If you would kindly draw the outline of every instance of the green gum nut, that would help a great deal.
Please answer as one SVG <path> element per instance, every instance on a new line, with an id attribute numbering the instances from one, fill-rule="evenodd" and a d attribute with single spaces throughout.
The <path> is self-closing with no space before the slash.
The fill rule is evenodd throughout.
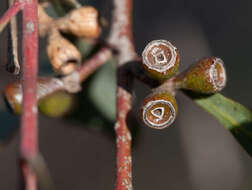
<path id="1" fill-rule="evenodd" d="M 175 99 L 169 92 L 165 91 L 161 91 L 159 92 L 155 92 L 145 98 L 142 105 L 141 110 L 141 118 L 145 125 L 151 128 L 158 129 L 163 129 L 169 127 L 175 120 L 177 113 L 178 107 L 177 109 L 177 104 Z"/>
<path id="2" fill-rule="evenodd" d="M 176 81 L 180 84 L 181 88 L 190 90 L 201 93 L 210 94 L 215 93 L 220 91 L 225 87 L 226 83 L 226 73 L 224 65 L 224 63 L 220 58 L 212 57 L 208 57 L 200 60 L 196 63 L 191 66 L 185 71 L 176 77 Z"/>
<path id="3" fill-rule="evenodd" d="M 50 78 L 39 78 L 37 82 L 37 91 L 38 107 L 40 111 L 40 112 L 49 117 L 59 117 L 63 116 L 72 110 L 74 104 L 74 100 L 72 95 L 63 90 L 60 90 L 60 83 L 61 83 L 58 79 Z M 13 113 L 18 115 L 21 114 L 22 110 L 22 101 L 23 99 L 22 86 L 20 82 L 15 82 L 10 84 L 5 87 L 4 94 L 7 105 L 11 110 Z"/>
<path id="4" fill-rule="evenodd" d="M 176 47 L 172 45 L 169 41 L 163 40 L 154 40 L 149 43 L 145 48 L 142 54 L 143 62 L 142 64 L 144 69 L 148 74 L 151 77 L 162 82 L 163 81 L 170 78 L 176 74 L 178 70 L 179 62 L 179 55 Z"/>
<path id="5" fill-rule="evenodd" d="M 57 91 L 39 100 L 38 104 L 39 110 L 40 112 L 49 117 L 55 117 L 53 118 L 61 117 L 69 113 L 72 109 L 74 104 L 74 100 L 72 95 L 64 91 Z"/>

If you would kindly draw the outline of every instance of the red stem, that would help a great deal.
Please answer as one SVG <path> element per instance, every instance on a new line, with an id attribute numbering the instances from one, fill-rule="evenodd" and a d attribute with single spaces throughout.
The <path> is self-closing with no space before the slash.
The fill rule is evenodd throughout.
<path id="1" fill-rule="evenodd" d="M 24 1 L 23 0 L 19 0 L 18 2 L 18 0 L 13 3 L 13 4 L 5 13 L 1 18 L 0 21 L 0 33 L 2 30 L 10 20 L 13 16 L 14 16 L 22 9 L 24 5 Z"/>
<path id="2" fill-rule="evenodd" d="M 80 80 L 81 82 L 83 81 L 91 74 L 101 66 L 105 64 L 108 60 L 111 57 L 112 53 L 110 49 L 111 48 L 104 47 L 100 49 L 99 52 L 86 61 L 78 70 L 78 72 L 80 76 Z"/>
<path id="3" fill-rule="evenodd" d="M 133 190 L 132 181 L 132 174 L 131 167 L 132 169 L 131 154 L 131 135 L 127 123 L 127 117 L 129 112 L 131 108 L 131 97 L 132 77 L 127 77 L 128 75 L 123 65 L 137 58 L 134 47 L 132 39 L 131 21 L 132 5 L 132 0 L 114 0 L 114 5 L 115 7 L 113 15 L 113 20 L 111 34 L 109 39 L 109 43 L 113 45 L 119 52 L 118 58 L 117 79 L 117 119 L 115 127 L 117 149 L 116 174 L 116 190 Z"/>
<path id="4" fill-rule="evenodd" d="M 23 98 L 21 124 L 21 142 L 20 146 L 21 156 L 24 159 L 30 159 L 36 156 L 38 152 L 38 145 L 37 112 L 36 85 L 37 77 L 37 72 L 38 68 L 37 64 L 38 54 L 38 32 L 37 27 L 38 23 L 37 8 L 37 0 L 26 0 L 23 11 L 23 42 L 23 75 L 22 80 L 23 94 Z M 22 165 L 22 169 L 25 182 L 26 190 L 36 190 L 36 179 L 34 173 L 25 161 Z"/>
<path id="5" fill-rule="evenodd" d="M 133 189 L 132 182 L 132 167 L 131 146 L 131 135 L 126 122 L 127 116 L 131 108 L 130 101 L 131 103 L 131 95 L 124 90 L 123 88 L 119 87 L 117 89 L 117 121 L 115 126 L 116 138 L 117 151 L 116 158 L 117 158 L 116 163 L 116 190 L 131 190 Z"/>

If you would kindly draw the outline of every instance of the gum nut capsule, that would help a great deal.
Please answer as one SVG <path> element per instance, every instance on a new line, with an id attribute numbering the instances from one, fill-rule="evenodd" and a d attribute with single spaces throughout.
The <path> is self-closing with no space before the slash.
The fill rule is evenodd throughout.
<path id="1" fill-rule="evenodd" d="M 226 73 L 224 65 L 224 63 L 220 58 L 212 57 L 207 57 L 209 58 L 204 58 L 194 64 L 190 67 L 184 72 L 178 76 L 176 80 L 180 82 L 181 82 L 181 86 L 182 88 L 191 90 L 196 92 L 209 94 L 218 92 L 222 90 L 225 87 L 226 83 Z"/>
<path id="2" fill-rule="evenodd" d="M 50 33 L 48 40 L 47 52 L 49 59 L 54 71 L 59 74 L 63 75 L 67 75 L 73 72 L 80 65 L 81 59 L 81 54 L 75 46 L 70 42 L 61 36 L 58 32 L 59 31 L 54 31 Z"/>
<path id="3" fill-rule="evenodd" d="M 19 82 L 15 82 L 10 84 L 5 87 L 4 92 L 5 100 L 6 104 L 14 114 L 20 114 L 22 109 L 22 88 L 20 83 Z"/>
<path id="4" fill-rule="evenodd" d="M 76 9 L 75 9 L 69 13 L 69 14 L 62 18 L 57 20 L 56 23 L 57 28 L 64 32 L 73 34 L 74 35 L 80 37 L 92 38 L 96 38 L 99 36 L 100 32 L 100 28 L 98 20 L 98 11 L 94 8 L 90 6 L 85 6 L 87 7 L 83 7 Z"/>
<path id="5" fill-rule="evenodd" d="M 19 81 L 7 85 L 4 90 L 4 94 L 7 106 L 9 107 L 11 111 L 16 114 L 20 114 L 22 110 L 22 98 L 23 100 L 22 86 L 20 81 Z M 38 78 L 37 83 L 37 99 L 39 100 L 55 92 L 55 91 L 59 91 L 63 89 L 63 85 L 64 85 L 59 79 L 55 78 Z"/>
<path id="6" fill-rule="evenodd" d="M 147 73 L 153 78 L 161 81 L 169 78 L 176 74 L 177 70 L 178 70 L 179 60 L 179 55 L 176 47 L 173 46 L 169 41 L 163 40 L 154 40 L 149 43 L 145 48 L 142 54 L 143 62 L 143 66 Z"/>
<path id="7" fill-rule="evenodd" d="M 164 91 L 162 92 L 154 93 L 145 98 L 142 105 L 141 112 L 141 118 L 144 123 L 149 127 L 156 129 L 163 129 L 171 125 L 174 121 L 176 117 L 177 113 L 177 104 L 175 98 L 168 92 Z"/>

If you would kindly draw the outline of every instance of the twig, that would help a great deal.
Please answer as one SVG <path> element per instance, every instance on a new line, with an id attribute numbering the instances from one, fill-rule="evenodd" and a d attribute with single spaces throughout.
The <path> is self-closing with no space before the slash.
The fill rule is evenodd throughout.
<path id="1" fill-rule="evenodd" d="M 155 80 L 148 75 L 144 70 L 142 66 L 142 61 L 143 60 L 139 59 L 133 62 L 128 63 L 126 68 L 125 66 L 125 70 L 126 69 L 130 72 L 133 77 L 137 79 L 151 88 L 155 88 L 159 86 L 160 85 L 160 81 Z"/>
<path id="2" fill-rule="evenodd" d="M 78 8 L 82 6 L 77 0 L 65 0 L 65 2 L 66 2 L 73 5 L 75 7 L 73 8 Z"/>
<path id="3" fill-rule="evenodd" d="M 131 22 L 132 0 L 114 0 L 114 8 L 112 26 L 110 35 L 108 40 L 110 44 L 116 48 L 119 52 L 118 59 L 118 64 L 119 66 L 127 63 L 128 62 L 136 59 L 136 55 L 133 43 L 132 44 L 133 36 L 132 38 L 131 23 Z"/>
<path id="4" fill-rule="evenodd" d="M 38 68 L 37 64 L 38 54 L 38 32 L 37 27 L 38 23 L 37 8 L 37 0 L 26 0 L 24 6 L 22 20 L 23 18 L 23 73 L 22 80 L 23 94 L 23 98 L 21 124 L 21 142 L 20 146 L 21 152 L 21 156 L 24 160 L 28 160 L 36 156 L 38 152 L 38 144 L 37 111 L 36 84 L 37 78 L 37 72 Z M 33 171 L 26 162 L 22 162 L 24 163 L 21 165 L 24 178 L 25 186 L 25 190 L 36 190 L 36 177 Z"/>
<path id="5" fill-rule="evenodd" d="M 13 54 L 9 57 L 11 57 L 11 62 L 7 63 L 7 71 L 8 71 L 16 75 L 19 74 L 20 68 L 20 66 L 18 58 L 18 38 L 17 21 L 16 16 L 14 16 L 11 18 L 10 25 L 10 42 L 9 42 L 11 45 L 11 52 Z M 13 6 L 14 0 L 9 0 L 9 7 Z"/>
<path id="6" fill-rule="evenodd" d="M 78 87 L 80 87 L 80 83 L 82 82 L 89 76 L 93 73 L 100 67 L 106 63 L 111 57 L 112 55 L 112 51 L 107 47 L 102 47 L 94 56 L 89 59 L 84 63 L 82 65 L 77 71 L 70 75 L 62 78 L 48 78 L 42 77 L 38 78 L 36 83 L 37 87 L 37 101 L 57 91 L 63 90 L 71 92 L 75 91 L 74 86 L 77 86 L 77 91 L 78 89 L 79 91 Z M 14 113 L 20 113 L 19 105 L 23 104 L 22 103 L 22 96 L 23 98 L 21 82 L 20 84 L 19 80 L 18 82 L 12 83 L 6 86 L 5 91 L 5 95 L 10 105 L 13 109 Z M 70 84 L 72 80 L 73 84 Z"/>
<path id="7" fill-rule="evenodd" d="M 23 8 L 25 3 L 24 4 L 24 0 L 16 0 L 13 5 L 9 8 L 1 18 L 0 21 L 0 34 L 2 31 L 8 23 L 13 16 L 14 16 Z"/>
<path id="8" fill-rule="evenodd" d="M 111 58 L 112 54 L 111 49 L 107 47 L 104 47 L 100 49 L 99 52 L 86 61 L 78 70 L 78 72 L 80 76 L 80 81 L 83 81 L 98 68 L 104 64 Z"/>
<path id="9" fill-rule="evenodd" d="M 116 116 L 117 120 L 115 125 L 116 141 L 117 146 L 116 177 L 116 190 L 133 190 L 132 181 L 132 174 L 131 167 L 132 169 L 131 146 L 131 135 L 127 123 L 127 117 L 129 112 L 131 108 L 131 101 L 132 77 L 130 77 L 126 71 L 123 66 L 128 63 L 136 59 L 136 55 L 132 39 L 131 22 L 132 4 L 132 0 L 114 0 L 114 8 L 112 26 L 111 34 L 109 38 L 109 43 L 113 45 L 119 52 L 118 58 L 117 79 L 117 114 Z"/>
<path id="10" fill-rule="evenodd" d="M 107 47 L 103 47 L 93 56 L 84 63 L 83 63 L 81 67 L 74 72 L 69 75 L 62 78 L 63 79 L 57 79 L 60 80 L 64 85 L 63 84 L 64 89 L 62 90 L 65 90 L 71 93 L 75 93 L 81 90 L 80 84 L 89 76 L 93 73 L 100 67 L 103 65 L 111 58 L 112 54 L 111 50 Z"/>

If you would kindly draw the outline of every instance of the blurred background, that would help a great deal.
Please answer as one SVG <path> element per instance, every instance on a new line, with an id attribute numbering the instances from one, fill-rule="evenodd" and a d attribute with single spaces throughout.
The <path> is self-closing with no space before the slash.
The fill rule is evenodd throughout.
<path id="1" fill-rule="evenodd" d="M 203 110 L 195 105 L 192 101 L 181 93 L 176 96 L 179 108 L 179 114 L 173 126 L 167 129 L 159 131 L 145 127 L 138 119 L 138 112 L 141 101 L 151 90 L 144 85 L 136 81 L 134 96 L 132 116 L 133 150 L 133 184 L 135 189 L 142 190 L 164 189 L 175 190 L 183 189 L 192 190 L 247 190 L 252 189 L 252 163 L 251 159 L 235 140 L 230 133 L 211 116 Z M 251 99 L 252 95 L 251 83 L 252 79 L 251 49 L 252 37 L 252 25 L 250 24 L 252 16 L 252 1 L 216 0 L 155 0 L 135 1 L 133 14 L 134 30 L 134 38 L 137 51 L 140 55 L 147 42 L 156 39 L 167 39 L 177 47 L 181 56 L 180 71 L 184 69 L 202 57 L 214 55 L 223 59 L 226 66 L 228 81 L 227 86 L 222 93 L 251 109 L 252 105 Z M 39 127 L 40 149 L 47 163 L 57 189 L 65 190 L 96 189 L 108 190 L 114 188 L 115 178 L 115 146 L 113 128 L 115 110 L 114 103 L 115 98 L 114 67 L 112 62 L 102 68 L 83 85 L 83 91 L 73 97 L 74 105 L 71 114 L 62 118 L 50 118 L 39 114 Z M 19 146 L 18 117 L 11 114 L 7 109 L 1 97 L 0 105 L 0 189 L 7 190 L 16 190 L 19 186 L 18 150 Z M 5 66 L 7 62 L 7 29 L 0 36 L 1 45 L 0 50 L 0 89 L 2 93 L 5 85 L 19 79 L 5 71 Z M 88 4 L 93 5 L 101 11 L 101 15 L 110 20 L 112 6 L 111 0 L 83 0 L 81 4 Z M 53 75 L 45 53 L 44 43 L 41 40 L 40 61 L 40 75 Z M 1 1 L 0 16 L 7 9 L 7 2 Z"/>

